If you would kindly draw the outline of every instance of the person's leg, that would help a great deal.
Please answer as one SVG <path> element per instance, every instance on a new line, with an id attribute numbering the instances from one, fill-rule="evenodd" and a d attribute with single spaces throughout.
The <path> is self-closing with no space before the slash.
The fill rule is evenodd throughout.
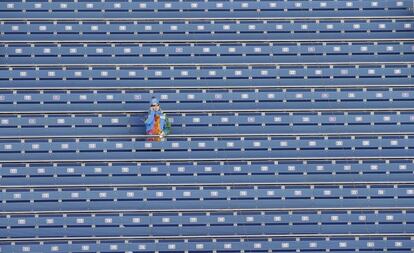
<path id="1" fill-rule="evenodd" d="M 150 137 L 152 138 L 148 138 L 145 140 L 151 142 L 154 141 L 154 138 Z M 148 131 L 147 130 L 147 135 L 153 135 L 153 134 L 152 130 Z"/>

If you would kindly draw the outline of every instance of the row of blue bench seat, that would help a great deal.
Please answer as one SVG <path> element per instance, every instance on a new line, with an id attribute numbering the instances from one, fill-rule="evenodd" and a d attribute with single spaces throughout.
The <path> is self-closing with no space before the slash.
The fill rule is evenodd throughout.
<path id="1" fill-rule="evenodd" d="M 46 1 L 5 1 L 0 4 L 1 13 L 4 18 L 81 18 L 100 18 L 104 17 L 119 18 L 174 18 L 181 17 L 190 18 L 221 17 L 225 18 L 232 17 L 250 17 L 254 18 L 261 17 L 293 17 L 298 16 L 302 17 L 345 16 L 384 16 L 411 15 L 412 2 L 408 0 L 403 0 L 393 1 L 389 0 L 369 1 L 352 0 L 344 1 L 327 1 L 323 0 L 313 1 L 254 1 L 250 0 L 240 1 L 131 1 L 92 1 L 84 2 L 62 1 Z"/>
<path id="2" fill-rule="evenodd" d="M 300 252 L 323 253 L 329 250 L 329 252 L 341 252 L 345 251 L 350 252 L 371 253 L 374 251 L 384 251 L 396 253 L 410 253 L 414 245 L 414 241 L 408 236 L 398 236 L 386 235 L 380 236 L 372 235 L 352 236 L 319 235 L 314 237 L 309 238 L 305 236 L 293 236 L 282 238 L 268 236 L 249 238 L 225 238 L 210 236 L 205 236 L 202 238 L 193 238 L 185 239 L 175 238 L 143 239 L 118 237 L 110 239 L 101 239 L 59 240 L 51 241 L 46 239 L 33 241 L 19 242 L 0 242 L 0 246 L 6 252 L 52 253 L 74 253 L 83 252 L 87 253 L 100 252 L 131 253 L 135 252 L 178 253 L 191 253 L 200 252 L 211 253 L 215 252 L 222 253 L 247 252 L 257 253 L 270 252 Z"/>
<path id="3" fill-rule="evenodd" d="M 224 65 L 216 66 L 123 66 L 100 66 L 44 67 L 0 67 L 0 87 L 69 87 L 112 87 L 116 86 L 141 87 L 183 87 L 187 86 L 198 87 L 202 86 L 206 87 L 241 86 L 274 86 L 325 85 L 331 86 L 340 85 L 389 85 L 408 84 L 412 83 L 413 70 L 412 65 L 404 62 L 399 64 L 365 65 L 338 65 L 266 66 L 250 64 L 243 66 Z"/>
<path id="4" fill-rule="evenodd" d="M 98 112 L 115 111 L 146 112 L 149 107 L 149 102 L 153 96 L 158 98 L 164 110 L 168 111 L 189 112 L 223 110 L 227 112 L 233 110 L 287 110 L 300 110 L 317 109 L 321 110 L 332 109 L 370 109 L 411 108 L 414 96 L 414 89 L 409 86 L 406 87 L 375 87 L 299 88 L 292 87 L 284 88 L 276 88 L 272 87 L 264 88 L 247 87 L 243 88 L 208 88 L 188 89 L 184 88 L 168 89 L 131 89 L 113 88 L 109 89 L 59 90 L 32 89 L 28 90 L 5 89 L 0 91 L 0 104 L 3 112 L 27 112 L 36 111 L 55 112 L 94 111 Z"/>
<path id="5" fill-rule="evenodd" d="M 90 160 L 100 156 L 110 159 L 123 159 L 156 160 L 161 161 L 171 159 L 219 159 L 284 158 L 295 158 L 356 157 L 406 157 L 412 155 L 414 147 L 414 136 L 408 135 L 388 135 L 374 135 L 356 136 L 352 135 L 340 136 L 318 136 L 314 137 L 304 136 L 272 136 L 259 137 L 249 136 L 219 137 L 206 136 L 196 137 L 170 137 L 164 142 L 151 142 L 141 138 L 128 137 L 80 138 L 43 138 L 39 139 L 13 138 L 0 140 L 0 160 L 4 161 L 29 160 Z"/>
<path id="6" fill-rule="evenodd" d="M 386 112 L 337 112 L 332 111 L 323 113 L 313 112 L 281 113 L 264 112 L 211 113 L 169 113 L 169 118 L 172 125 L 172 133 L 180 135 L 203 134 L 262 134 L 266 133 L 275 134 L 310 133 L 318 134 L 325 133 L 355 133 L 408 132 L 412 131 L 414 123 L 414 111 L 402 112 L 398 111 Z M 60 114 L 0 115 L 0 136 L 60 136 L 94 136 L 140 134 L 145 134 L 145 123 L 146 115 L 132 113 L 97 113 L 95 114 Z"/>
<path id="7" fill-rule="evenodd" d="M 271 211 L 243 211 L 201 212 L 189 213 L 177 212 L 159 213 L 155 212 L 143 213 L 106 213 L 68 214 L 64 213 L 35 215 L 31 214 L 17 215 L 0 215 L 0 238 L 54 237 L 58 236 L 73 237 L 112 236 L 174 236 L 226 235 L 235 235 L 242 234 L 246 235 L 279 234 L 328 234 L 366 233 L 397 233 L 403 231 L 408 234 L 414 232 L 414 211 L 401 210 L 379 211 L 373 210 L 367 211 L 357 210 L 353 211 L 303 211 L 285 212 Z"/>
<path id="8" fill-rule="evenodd" d="M 102 162 L 44 163 L 0 163 L 0 185 L 6 186 L 15 185 L 62 185 L 117 184 L 192 184 L 235 183 L 273 183 L 296 182 L 374 182 L 413 181 L 414 167 L 414 160 L 410 160 L 338 160 L 326 161 L 322 160 L 284 161 L 273 160 L 263 161 L 237 161 L 231 162 L 219 161 L 205 162 L 207 161 L 191 162 L 156 162 L 152 163 L 140 162 Z"/>
<path id="9" fill-rule="evenodd" d="M 123 186 L 119 185 L 110 187 L 109 186 L 95 187 L 76 186 L 72 188 L 47 186 L 47 188 L 35 188 L 28 186 L 17 188 L 3 189 L 0 194 L 2 201 L 0 205 L 0 211 L 4 212 L 57 211 L 64 211 L 74 210 L 78 211 L 93 210 L 194 210 L 224 209 L 251 208 L 257 209 L 276 208 L 345 208 L 368 207 L 407 208 L 414 207 L 414 185 L 394 184 L 355 184 L 348 185 L 337 184 L 333 185 L 248 185 L 214 186 Z"/>
<path id="10" fill-rule="evenodd" d="M 414 44 L 410 42 L 382 42 L 302 43 L 249 43 L 213 43 L 209 44 L 203 43 L 190 44 L 186 43 L 176 44 L 153 44 L 111 43 L 78 43 L 74 44 L 54 43 L 41 44 L 29 43 L 12 43 L 0 45 L 0 57 L 6 57 L 8 64 L 75 64 L 80 62 L 88 64 L 95 64 L 107 61 L 120 64 L 144 63 L 149 64 L 169 63 L 173 64 L 182 63 L 238 63 L 242 62 L 255 63 L 265 63 L 269 62 L 284 63 L 307 62 L 385 62 L 410 61 L 414 59 Z"/>
<path id="11" fill-rule="evenodd" d="M 414 33 L 414 21 L 410 19 L 380 19 L 365 18 L 359 19 L 295 20 L 273 20 L 269 19 L 259 20 L 201 20 L 157 21 L 116 21 L 112 20 L 102 21 L 80 21 L 76 20 L 68 21 L 4 21 L 0 23 L 1 37 L 0 41 L 52 41 L 61 40 L 74 41 L 97 40 L 123 40 L 146 41 L 162 41 L 171 40 L 175 41 L 204 40 L 238 40 L 290 40 L 315 40 L 316 34 L 318 40 L 341 39 L 361 39 L 361 35 L 366 39 L 392 39 L 411 38 Z"/>

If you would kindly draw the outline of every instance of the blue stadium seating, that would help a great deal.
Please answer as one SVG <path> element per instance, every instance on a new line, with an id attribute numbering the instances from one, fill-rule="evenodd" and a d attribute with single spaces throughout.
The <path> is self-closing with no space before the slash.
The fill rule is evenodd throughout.
<path id="1" fill-rule="evenodd" d="M 370 253 L 374 251 L 381 251 L 385 249 L 389 252 L 401 252 L 408 253 L 413 248 L 414 242 L 407 236 L 355 236 L 349 235 L 344 237 L 324 236 L 317 236 L 309 238 L 304 236 L 297 236 L 290 238 L 282 238 L 274 236 L 264 237 L 255 237 L 229 238 L 209 236 L 205 236 L 201 238 L 195 238 L 185 239 L 181 238 L 173 239 L 166 238 L 148 239 L 137 238 L 123 239 L 124 238 L 108 240 L 80 239 L 67 241 L 61 240 L 54 241 L 42 240 L 19 242 L 14 243 L 8 242 L 0 244 L 5 251 L 10 252 L 41 252 L 43 253 L 86 252 L 124 252 L 128 253 L 135 252 L 211 252 L 215 251 L 220 252 L 240 252 L 243 250 L 247 252 L 286 251 L 303 251 L 315 253 L 325 252 L 328 248 L 331 252 L 352 251 L 356 251 L 364 253 Z"/>
<path id="2" fill-rule="evenodd" d="M 132 87 L 180 87 L 184 86 L 197 87 L 203 86 L 216 87 L 223 87 L 223 79 L 230 86 L 244 86 L 251 87 L 260 83 L 261 86 L 298 86 L 305 85 L 309 86 L 322 85 L 332 86 L 339 85 L 406 85 L 412 83 L 413 69 L 410 64 L 398 63 L 400 64 L 365 65 L 359 66 L 347 64 L 343 65 L 295 65 L 291 66 L 259 65 L 250 65 L 194 66 L 155 66 L 151 67 L 143 66 L 101 66 L 37 67 L 24 67 L 0 68 L 0 87 L 66 87 L 70 88 L 83 87 L 114 87 L 114 82 L 121 86 Z"/>
<path id="3" fill-rule="evenodd" d="M 162 43 L 158 44 L 132 43 L 46 43 L 39 44 L 31 43 L 8 43 L 0 46 L 0 56 L 7 57 L 7 64 L 76 64 L 80 62 L 87 64 L 97 64 L 107 61 L 120 64 L 150 64 L 217 63 L 236 63 L 240 62 L 259 63 L 273 62 L 288 63 L 303 62 L 307 63 L 324 62 L 361 62 L 412 61 L 414 52 L 414 46 L 413 42 L 397 41 L 388 42 L 317 42 L 279 43 L 275 42 L 219 43 L 174 43 L 170 44 Z"/>
<path id="4" fill-rule="evenodd" d="M 176 234 L 198 236 L 207 234 L 212 235 L 227 235 L 244 234 L 259 235 L 263 233 L 282 234 L 295 234 L 331 233 L 336 234 L 357 233 L 362 229 L 369 233 L 394 233 L 403 230 L 410 232 L 414 231 L 414 226 L 407 226 L 406 222 L 414 218 L 414 213 L 406 210 L 388 211 L 380 211 L 376 210 L 364 211 L 358 210 L 354 211 L 324 211 L 320 212 L 310 211 L 271 211 L 267 212 L 249 211 L 231 211 L 186 213 L 178 212 L 159 213 L 155 212 L 145 213 L 118 213 L 60 214 L 24 215 L 0 216 L 0 231 L 4 234 L 8 234 L 11 238 L 64 236 L 68 237 L 115 236 L 119 234 L 126 236 L 172 236 Z"/>
<path id="5" fill-rule="evenodd" d="M 414 185 L 399 185 L 395 183 L 391 185 L 372 184 L 368 185 L 358 185 L 352 183 L 348 185 L 293 185 L 267 185 L 207 186 L 123 186 L 111 187 L 107 186 L 93 187 L 77 186 L 63 189 L 58 187 L 38 188 L 40 189 L 30 187 L 5 189 L 0 195 L 3 201 L 0 210 L 4 212 L 13 212 L 21 210 L 43 211 L 66 210 L 80 211 L 85 210 L 134 210 L 138 208 L 144 210 L 196 210 L 249 208 L 253 207 L 257 209 L 282 208 L 332 208 L 336 207 L 347 208 L 376 207 L 385 207 L 389 208 L 396 207 L 414 207 Z"/>
<path id="6" fill-rule="evenodd" d="M 25 18 L 100 18 L 104 17 L 109 18 L 118 18 L 121 16 L 125 18 L 176 18 L 178 14 L 182 17 L 188 18 L 213 17 L 217 18 L 222 17 L 228 18 L 229 16 L 239 18 L 248 17 L 252 18 L 265 17 L 307 17 L 311 16 L 315 17 L 346 16 L 376 16 L 411 15 L 410 9 L 412 6 L 412 2 L 408 0 L 401 0 L 395 1 L 383 0 L 370 2 L 370 1 L 351 0 L 345 1 L 326 1 L 322 0 L 312 1 L 307 0 L 303 1 L 259 1 L 248 0 L 242 1 L 180 1 L 128 1 L 124 0 L 120 1 L 92 1 L 75 3 L 67 0 L 63 1 L 48 1 L 43 0 L 34 2 L 18 1 L 7 1 L 0 3 L 1 14 L 6 18 L 14 18 L 18 19 Z"/>
<path id="7" fill-rule="evenodd" d="M 334 160 L 330 161 L 320 160 L 298 160 L 280 161 L 276 160 L 250 161 L 211 161 L 156 162 L 105 162 L 33 163 L 1 163 L 0 179 L 1 185 L 96 185 L 109 183 L 114 184 L 141 184 L 145 185 L 158 184 L 167 184 L 175 183 L 179 184 L 224 183 L 247 183 L 251 182 L 264 183 L 325 182 L 364 182 L 413 181 L 414 163 L 413 159 L 399 160 L 364 160 Z"/>
<path id="8" fill-rule="evenodd" d="M 357 136 L 349 135 L 317 136 L 251 136 L 217 137 L 209 135 L 190 137 L 172 137 L 162 142 L 150 142 L 143 138 L 131 138 L 111 136 L 104 138 L 99 137 L 65 138 L 54 137 L 30 139 L 26 138 L 4 139 L 0 140 L 0 160 L 4 161 L 29 160 L 77 160 L 81 159 L 92 160 L 98 156 L 102 156 L 106 159 L 138 159 L 155 161 L 159 160 L 190 159 L 228 159 L 259 158 L 263 159 L 282 158 L 292 158 L 299 157 L 304 158 L 321 157 L 325 158 L 342 157 L 354 157 L 358 158 L 369 157 L 378 157 L 386 156 L 402 158 L 411 156 L 414 148 L 414 135 L 381 135 L 377 134 Z"/>
<path id="9" fill-rule="evenodd" d="M 414 45 L 414 3 L 410 0 L 184 0 L 5 0 L 0 2 L 0 185 L 0 253 L 126 253 L 147 252 L 166 253 L 305 252 L 309 253 L 376 252 L 406 253 L 414 251 L 414 83 L 413 79 Z M 172 123 L 172 133 L 158 142 L 145 135 L 144 121 L 152 96 L 157 97 Z"/>
<path id="10" fill-rule="evenodd" d="M 375 112 L 370 111 L 306 112 L 240 112 L 231 113 L 222 112 L 194 113 L 169 113 L 174 135 L 217 134 L 289 134 L 293 131 L 309 134 L 346 133 L 387 133 L 395 131 L 406 132 L 411 132 L 414 124 L 414 111 Z M 147 114 L 139 113 L 106 113 L 92 114 L 30 114 L 0 115 L 0 137 L 15 136 L 95 136 L 118 135 L 145 135 L 145 128 L 143 123 Z M 40 105 L 41 109 L 45 109 L 44 105 Z M 27 107 L 34 106 L 27 103 Z"/>
<path id="11" fill-rule="evenodd" d="M 224 112 L 245 110 L 283 112 L 294 110 L 300 110 L 315 109 L 319 110 L 334 109 L 340 110 L 347 109 L 379 109 L 396 108 L 409 109 L 414 101 L 414 90 L 412 86 L 390 87 L 377 86 L 365 87 L 349 85 L 351 87 L 334 88 L 292 87 L 284 88 L 264 87 L 224 88 L 189 89 L 185 88 L 159 89 L 151 89 L 147 90 L 122 88 L 106 90 L 97 89 L 59 90 L 31 89 L 27 90 L 5 89 L 0 90 L 0 104 L 5 112 L 34 112 L 38 111 L 55 112 L 118 112 L 122 111 L 135 112 L 147 112 L 150 98 L 157 94 L 166 112 L 187 112 L 224 111 Z"/>
<path id="12" fill-rule="evenodd" d="M 369 39 L 388 39 L 411 38 L 414 34 L 414 21 L 403 18 L 383 19 L 363 18 L 347 20 L 338 18 L 325 20 L 311 20 L 307 19 L 301 20 L 275 20 L 271 19 L 253 20 L 220 20 L 212 22 L 208 20 L 138 21 L 120 21 L 116 20 L 98 21 L 78 21 L 77 19 L 61 21 L 6 21 L 0 25 L 3 35 L 0 41 L 31 41 L 35 40 L 42 41 L 64 40 L 69 41 L 95 40 L 99 41 L 106 40 L 163 41 L 177 41 L 200 40 L 204 41 L 217 40 L 310 40 L 317 34 L 319 40 L 328 39 L 360 39 L 362 35 Z"/>

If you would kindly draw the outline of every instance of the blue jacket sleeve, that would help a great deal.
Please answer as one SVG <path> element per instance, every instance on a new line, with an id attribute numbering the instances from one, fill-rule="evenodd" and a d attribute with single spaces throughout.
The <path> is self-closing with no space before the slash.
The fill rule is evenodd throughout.
<path id="1" fill-rule="evenodd" d="M 146 131 L 150 131 L 152 129 L 154 122 L 154 120 L 155 112 L 151 110 L 152 111 L 149 111 L 148 115 L 145 121 L 146 129 Z"/>

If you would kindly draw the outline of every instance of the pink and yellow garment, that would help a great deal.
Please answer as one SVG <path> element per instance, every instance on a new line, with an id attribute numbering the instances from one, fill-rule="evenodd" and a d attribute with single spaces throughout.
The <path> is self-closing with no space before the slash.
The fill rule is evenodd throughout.
<path id="1" fill-rule="evenodd" d="M 146 128 L 146 133 L 149 135 L 167 135 L 169 132 L 169 128 L 167 122 L 168 120 L 166 116 L 163 112 L 159 111 L 150 111 L 147 118 L 145 122 Z M 153 140 L 160 141 L 160 137 L 159 139 L 158 137 L 153 139 Z"/>

